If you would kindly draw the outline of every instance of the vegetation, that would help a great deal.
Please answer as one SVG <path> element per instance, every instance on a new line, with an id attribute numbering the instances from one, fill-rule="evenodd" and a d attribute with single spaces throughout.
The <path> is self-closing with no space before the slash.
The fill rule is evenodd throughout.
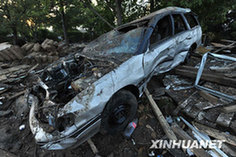
<path id="1" fill-rule="evenodd" d="M 236 5 L 235 0 L 222 1 L 218 0 L 168 0 L 170 1 L 162 0 L 91 0 L 93 1 L 85 0 L 1 0 L 0 7 L 0 19 L 1 23 L 0 28 L 0 42 L 7 41 L 11 41 L 15 44 L 19 44 L 21 40 L 28 41 L 41 42 L 46 38 L 51 38 L 55 40 L 65 40 L 66 43 L 72 42 L 87 41 L 92 39 L 112 29 L 112 28 L 127 22 L 138 18 L 157 10 L 169 6 L 177 6 L 186 8 L 190 8 L 199 15 L 199 19 L 204 31 L 207 32 L 220 32 L 224 31 L 222 25 L 226 23 L 228 27 L 233 27 L 226 29 L 236 33 L 235 26 L 235 22 L 231 21 L 236 19 Z"/>

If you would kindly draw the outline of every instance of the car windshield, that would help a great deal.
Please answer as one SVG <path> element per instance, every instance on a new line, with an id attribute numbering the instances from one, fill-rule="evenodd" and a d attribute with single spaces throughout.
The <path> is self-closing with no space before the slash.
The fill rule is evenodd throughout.
<path id="1" fill-rule="evenodd" d="M 128 32 L 116 31 L 118 30 L 113 30 L 101 36 L 87 45 L 83 51 L 83 53 L 87 53 L 85 54 L 91 53 L 94 55 L 107 55 L 115 53 L 119 53 L 134 54 L 137 52 L 138 48 L 140 42 L 144 31 L 144 27 L 138 27 L 140 28 L 136 28 L 126 31 Z"/>

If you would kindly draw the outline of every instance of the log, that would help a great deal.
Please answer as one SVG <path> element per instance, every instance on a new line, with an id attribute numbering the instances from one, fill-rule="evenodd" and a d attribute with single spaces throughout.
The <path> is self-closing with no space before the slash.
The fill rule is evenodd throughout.
<path id="1" fill-rule="evenodd" d="M 26 47 L 25 46 L 25 51 L 29 53 L 27 54 L 32 53 L 29 51 L 31 51 L 34 45 L 34 43 L 28 43 Z"/>
<path id="2" fill-rule="evenodd" d="M 225 46 L 226 47 L 221 47 L 221 48 L 214 51 L 213 52 L 213 53 L 217 53 L 225 49 L 231 49 L 235 47 L 235 44 L 236 42 L 234 42 L 230 44 Z"/>
<path id="3" fill-rule="evenodd" d="M 39 43 L 35 43 L 37 44 L 34 44 L 33 51 L 35 52 L 39 52 L 41 48 L 41 45 Z"/>
<path id="4" fill-rule="evenodd" d="M 236 41 L 225 39 L 223 39 L 220 41 L 232 43 L 236 43 Z"/>
<path id="5" fill-rule="evenodd" d="M 203 80 L 216 83 L 227 86 L 234 87 L 236 88 L 236 79 L 232 78 L 225 77 L 223 74 L 217 74 L 219 73 L 204 70 L 201 76 L 201 80 Z M 175 73 L 179 75 L 185 76 L 191 78 L 196 78 L 198 69 L 193 67 L 187 66 L 181 66 L 177 68 L 175 68 Z"/>
<path id="6" fill-rule="evenodd" d="M 11 51 L 12 54 L 18 59 L 22 59 L 24 57 L 22 53 L 23 51 L 18 47 L 14 47 L 14 46 L 10 48 L 9 51 Z"/>
<path id="7" fill-rule="evenodd" d="M 171 129 L 169 125 L 165 119 L 162 113 L 152 97 L 152 96 L 146 88 L 145 91 L 144 91 L 152 107 L 154 112 L 162 127 L 165 133 L 169 139 L 173 140 L 177 140 L 177 138 L 174 133 Z"/>
<path id="8" fill-rule="evenodd" d="M 236 136 L 231 135 L 224 132 L 222 132 L 216 129 L 197 123 L 194 123 L 194 126 L 198 128 L 201 132 L 208 134 L 210 136 L 219 140 L 225 140 L 225 142 L 230 144 L 234 146 L 236 146 Z"/>
<path id="9" fill-rule="evenodd" d="M 215 47 L 219 47 L 220 48 L 228 46 L 220 43 L 211 42 L 211 44 Z"/>
<path id="10" fill-rule="evenodd" d="M 18 58 L 13 54 L 12 53 L 10 50 L 10 48 L 8 48 L 4 50 L 1 51 L 5 54 L 3 55 L 6 55 L 12 59 L 10 60 L 16 60 Z"/>
<path id="11" fill-rule="evenodd" d="M 173 124 L 171 128 L 172 128 L 172 129 L 175 133 L 177 135 L 183 140 L 191 140 L 191 141 L 194 139 L 181 128 L 176 124 Z M 198 157 L 211 157 L 210 154 L 207 153 L 204 149 L 200 148 L 199 149 L 193 148 L 194 149 L 189 149 Z"/>
<path id="12" fill-rule="evenodd" d="M 7 55 L 5 54 L 4 50 L 2 51 L 0 51 L 0 55 L 4 60 L 5 61 L 11 61 L 11 58 Z"/>

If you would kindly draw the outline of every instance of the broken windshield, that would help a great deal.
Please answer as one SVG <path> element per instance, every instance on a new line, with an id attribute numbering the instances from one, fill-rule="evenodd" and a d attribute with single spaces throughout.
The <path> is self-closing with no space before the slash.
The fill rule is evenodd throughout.
<path id="1" fill-rule="evenodd" d="M 139 44 L 141 41 L 142 36 L 144 31 L 144 27 L 140 27 L 131 30 L 125 33 L 115 30 L 113 30 L 101 36 L 86 46 L 82 53 L 89 54 L 87 53 L 91 53 L 94 55 L 107 55 L 115 53 L 123 53 L 134 54 L 137 52 Z"/>

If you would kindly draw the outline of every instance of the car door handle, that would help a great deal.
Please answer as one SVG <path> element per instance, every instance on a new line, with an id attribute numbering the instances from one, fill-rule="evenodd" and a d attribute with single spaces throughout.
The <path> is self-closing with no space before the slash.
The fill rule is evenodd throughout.
<path id="1" fill-rule="evenodd" d="M 188 40 L 192 39 L 191 35 L 190 37 L 189 35 L 186 39 Z"/>

